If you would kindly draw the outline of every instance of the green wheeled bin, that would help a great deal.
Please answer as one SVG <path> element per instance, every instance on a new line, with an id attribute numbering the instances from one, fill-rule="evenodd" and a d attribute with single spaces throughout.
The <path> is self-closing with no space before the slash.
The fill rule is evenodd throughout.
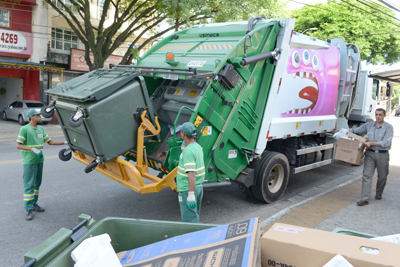
<path id="1" fill-rule="evenodd" d="M 83 214 L 79 216 L 79 222 L 77 226 L 71 229 L 62 228 L 55 234 L 40 245 L 28 252 L 24 257 L 25 267 L 72 267 L 75 263 L 71 257 L 71 252 L 87 238 L 100 235 L 107 233 L 111 239 L 111 243 L 116 253 L 133 249 L 144 246 L 176 236 L 220 226 L 219 225 L 176 222 L 124 218 L 108 217 L 103 219 L 97 223 L 89 215 Z"/>
<path id="2" fill-rule="evenodd" d="M 65 136 L 72 150 L 81 152 L 97 160 L 98 164 L 103 164 L 123 154 L 137 145 L 137 130 L 141 123 L 140 116 L 143 111 L 147 110 L 147 115 L 151 122 L 155 122 L 153 112 L 145 82 L 138 71 L 128 68 L 122 69 L 97 69 L 45 91 L 47 94 L 57 98 L 52 105 Z"/>

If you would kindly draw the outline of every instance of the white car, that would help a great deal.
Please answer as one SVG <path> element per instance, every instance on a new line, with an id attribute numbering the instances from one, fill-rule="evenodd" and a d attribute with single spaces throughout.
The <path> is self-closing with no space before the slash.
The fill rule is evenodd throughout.
<path id="1" fill-rule="evenodd" d="M 22 125 L 23 125 L 29 122 L 29 118 L 27 116 L 28 111 L 31 109 L 35 109 L 40 112 L 42 107 L 45 105 L 41 102 L 37 101 L 24 100 L 20 100 L 22 101 L 16 101 L 7 106 L 3 109 L 2 116 L 3 120 L 16 120 Z M 48 124 L 48 122 L 53 118 L 46 118 L 42 116 L 41 115 L 42 123 L 43 125 Z"/>

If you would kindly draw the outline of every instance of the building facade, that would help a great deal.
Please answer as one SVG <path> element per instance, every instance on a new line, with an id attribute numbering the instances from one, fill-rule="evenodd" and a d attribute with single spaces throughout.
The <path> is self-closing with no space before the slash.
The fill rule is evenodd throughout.
<path id="1" fill-rule="evenodd" d="M 84 59 L 84 47 L 63 17 L 51 7 L 43 3 L 43 0 L 22 0 L 18 3 L 0 0 L 0 112 L 7 105 L 16 100 L 36 100 L 48 104 L 50 99 L 43 91 L 64 82 L 90 71 Z M 135 36 L 131 37 L 116 50 L 106 63 L 119 63 Z M 102 9 L 103 1 L 97 0 L 91 2 L 92 25 L 96 25 L 99 21 Z M 107 17 L 106 25 L 111 24 L 113 11 Z M 68 0 L 52 0 L 59 7 L 59 1 L 69 4 Z M 139 42 L 143 42 L 148 38 L 142 38 Z M 151 46 L 141 51 L 142 54 Z"/>

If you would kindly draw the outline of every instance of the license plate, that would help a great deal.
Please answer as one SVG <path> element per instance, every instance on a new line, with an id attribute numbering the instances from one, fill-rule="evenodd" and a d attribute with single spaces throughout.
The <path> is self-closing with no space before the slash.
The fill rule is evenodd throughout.
<path id="1" fill-rule="evenodd" d="M 178 75 L 176 74 L 163 74 L 163 79 L 176 80 L 178 80 Z"/>

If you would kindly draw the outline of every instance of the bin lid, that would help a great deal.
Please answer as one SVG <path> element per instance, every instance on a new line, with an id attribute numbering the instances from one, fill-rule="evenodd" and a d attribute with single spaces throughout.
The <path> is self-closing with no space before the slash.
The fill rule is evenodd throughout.
<path id="1" fill-rule="evenodd" d="M 139 72 L 133 69 L 125 68 L 117 68 L 115 69 L 99 69 L 95 70 L 73 79 L 56 86 L 46 91 L 48 95 L 56 96 L 61 99 L 73 100 L 78 102 L 95 101 L 106 97 L 116 91 L 135 78 L 140 75 Z"/>

